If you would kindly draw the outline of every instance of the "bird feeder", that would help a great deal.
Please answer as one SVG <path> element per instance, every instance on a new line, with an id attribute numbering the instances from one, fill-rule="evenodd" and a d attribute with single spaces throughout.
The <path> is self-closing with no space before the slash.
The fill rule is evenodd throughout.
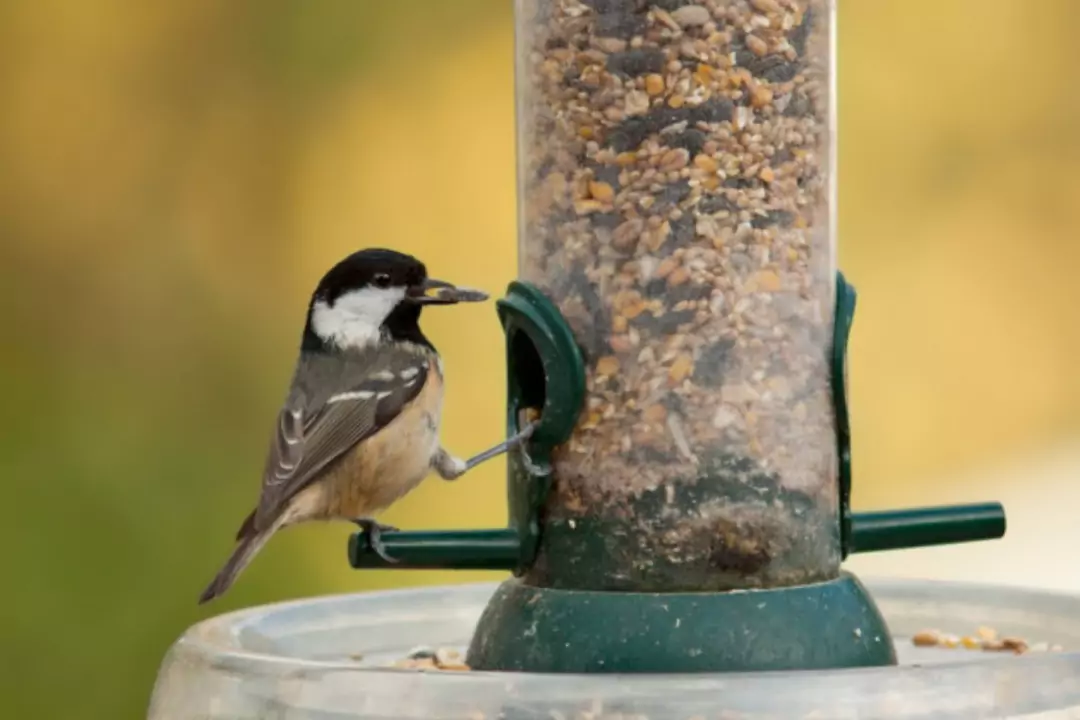
<path id="1" fill-rule="evenodd" d="M 359 531 L 349 539 L 348 558 L 354 568 L 506 570 L 513 576 L 495 588 L 448 588 L 314 600 L 235 614 L 195 629 L 174 648 L 155 697 L 160 717 L 186 717 L 173 676 L 216 660 L 244 672 L 208 685 L 256 714 L 216 714 L 204 703 L 198 717 L 265 717 L 290 707 L 303 717 L 570 717 L 570 712 L 678 717 L 731 712 L 787 712 L 860 707 L 871 717 L 914 717 L 939 696 L 896 705 L 899 696 L 938 681 L 989 688 L 1037 673 L 1065 684 L 1000 701 L 1010 709 L 1080 703 L 1076 653 L 950 666 L 944 675 L 912 674 L 895 641 L 930 615 L 1010 621 L 1009 611 L 1042 608 L 1046 620 L 1080 609 L 1078 598 L 910 582 L 865 585 L 840 567 L 849 554 L 999 538 L 1005 531 L 1004 510 L 996 503 L 854 514 L 846 357 L 857 295 L 836 267 L 834 2 L 820 0 L 516 0 L 519 205 L 519 277 L 496 304 L 507 347 L 507 437 L 534 423 L 530 440 L 508 454 L 508 528 L 381 534 L 390 565 Z M 442 642 L 462 644 L 470 673 L 404 673 L 369 665 L 389 648 Z M 348 661 L 344 639 L 353 638 L 364 661 Z M 966 696 L 957 718 L 982 701 Z"/>
<path id="2" fill-rule="evenodd" d="M 384 538 L 399 567 L 498 567 L 515 573 L 491 602 L 468 652 L 471 666 L 492 670 L 607 672 L 744 671 L 890 664 L 896 660 L 883 619 L 862 585 L 839 567 L 849 552 L 1001 537 L 1004 512 L 995 504 L 852 516 L 845 357 L 856 294 L 836 269 L 832 6 L 826 2 L 645 3 L 632 1 L 522 0 L 517 5 L 519 160 L 519 278 L 497 304 L 507 342 L 509 434 L 518 432 L 528 417 L 539 422 L 528 446 L 510 457 L 510 529 L 484 533 L 400 534 Z M 357 534 L 350 555 L 356 567 L 386 566 Z"/>

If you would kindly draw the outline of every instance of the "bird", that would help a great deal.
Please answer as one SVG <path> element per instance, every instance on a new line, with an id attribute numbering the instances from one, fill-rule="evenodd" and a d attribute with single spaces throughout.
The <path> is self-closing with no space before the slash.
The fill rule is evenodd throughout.
<path id="1" fill-rule="evenodd" d="M 438 352 L 418 325 L 423 307 L 485 301 L 487 294 L 428 277 L 426 265 L 412 255 L 383 248 L 368 248 L 347 255 L 324 274 L 310 297 L 297 360 L 288 393 L 277 417 L 266 459 L 258 502 L 239 527 L 233 552 L 200 597 L 200 605 L 223 595 L 276 531 L 302 522 L 341 520 L 353 522 L 363 530 L 371 549 L 389 562 L 397 562 L 386 553 L 380 533 L 397 530 L 372 518 L 414 489 L 432 470 L 445 480 L 454 480 L 478 465 L 525 442 L 534 426 L 528 425 L 507 440 L 465 461 L 444 449 L 439 438 L 444 389 L 443 363 Z"/>

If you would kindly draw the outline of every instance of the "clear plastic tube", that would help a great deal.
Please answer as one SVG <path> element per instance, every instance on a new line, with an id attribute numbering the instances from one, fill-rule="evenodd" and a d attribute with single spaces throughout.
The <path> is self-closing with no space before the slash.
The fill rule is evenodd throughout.
<path id="1" fill-rule="evenodd" d="M 683 590 L 794 585 L 837 577 L 839 566 L 837 451 L 829 367 L 835 289 L 833 39 L 835 11 L 832 0 L 518 0 L 516 20 L 520 222 L 520 276 L 543 289 L 567 317 L 585 354 L 588 371 L 587 404 L 573 438 L 559 452 L 544 545 L 530 582 L 596 589 Z"/>

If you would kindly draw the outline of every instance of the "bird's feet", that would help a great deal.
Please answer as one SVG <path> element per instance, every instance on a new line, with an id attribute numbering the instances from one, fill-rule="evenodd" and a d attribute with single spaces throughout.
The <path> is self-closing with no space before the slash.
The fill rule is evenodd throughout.
<path id="1" fill-rule="evenodd" d="M 388 554 L 381 538 L 381 532 L 396 532 L 400 530 L 393 526 L 381 524 L 370 518 L 359 518 L 354 521 L 364 532 L 370 547 L 376 554 L 386 562 L 394 564 L 399 562 Z"/>
<path id="2" fill-rule="evenodd" d="M 517 433 L 505 441 L 471 458 L 464 463 L 465 467 L 463 472 L 472 469 L 486 461 L 505 453 L 518 446 L 523 444 L 530 438 L 536 427 L 537 422 L 530 422 Z"/>
<path id="3" fill-rule="evenodd" d="M 452 455 L 441 447 L 434 458 L 433 467 L 443 480 L 455 480 L 466 472 L 489 460 L 505 453 L 517 446 L 523 444 L 532 434 L 536 426 L 536 422 L 531 422 L 510 438 L 467 460 L 463 460 Z"/>
<path id="4" fill-rule="evenodd" d="M 466 461 L 452 455 L 441 447 L 437 452 L 432 463 L 432 467 L 441 478 L 448 481 L 456 480 L 467 471 L 468 466 Z"/>

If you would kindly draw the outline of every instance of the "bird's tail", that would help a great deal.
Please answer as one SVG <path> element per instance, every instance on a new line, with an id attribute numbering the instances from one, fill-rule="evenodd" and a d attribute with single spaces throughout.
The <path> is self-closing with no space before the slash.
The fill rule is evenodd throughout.
<path id="1" fill-rule="evenodd" d="M 200 596 L 199 603 L 203 604 L 225 593 L 231 586 L 237 577 L 251 561 L 271 537 L 277 528 L 276 524 L 261 531 L 256 531 L 252 528 L 247 534 L 240 536 L 238 544 L 225 564 L 209 585 Z"/>

